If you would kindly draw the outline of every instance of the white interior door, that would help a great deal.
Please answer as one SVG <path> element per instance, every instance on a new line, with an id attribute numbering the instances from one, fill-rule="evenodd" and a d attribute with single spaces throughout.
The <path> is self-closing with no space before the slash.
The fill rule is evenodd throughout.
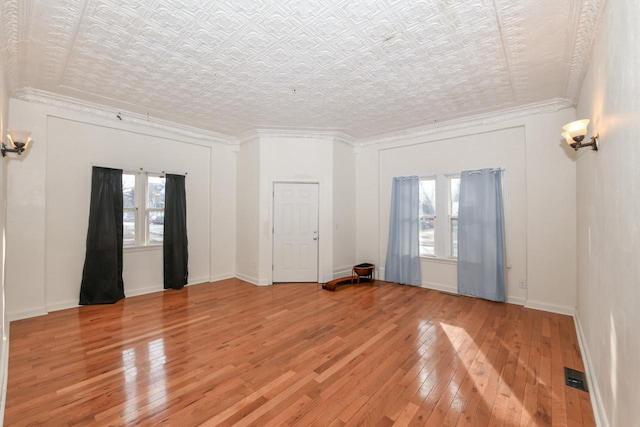
<path id="1" fill-rule="evenodd" d="M 274 190 L 273 267 L 273 282 L 318 282 L 318 205 L 319 185 L 315 183 L 274 183 Z"/>

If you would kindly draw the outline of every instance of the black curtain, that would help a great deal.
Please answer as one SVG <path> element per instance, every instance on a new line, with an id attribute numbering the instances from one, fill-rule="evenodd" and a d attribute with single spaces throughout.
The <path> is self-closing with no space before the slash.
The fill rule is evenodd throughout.
<path id="1" fill-rule="evenodd" d="M 97 167 L 93 166 L 89 223 L 87 235 L 86 255 L 81 285 L 79 305 L 113 303 L 125 297 L 122 274 L 123 268 L 123 209 L 122 170 Z"/>
<path id="2" fill-rule="evenodd" d="M 186 220 L 186 207 L 185 176 L 166 174 L 165 195 L 164 232 L 163 240 L 164 272 L 164 289 L 179 289 L 183 287 L 187 284 L 188 274 L 188 250 Z"/>

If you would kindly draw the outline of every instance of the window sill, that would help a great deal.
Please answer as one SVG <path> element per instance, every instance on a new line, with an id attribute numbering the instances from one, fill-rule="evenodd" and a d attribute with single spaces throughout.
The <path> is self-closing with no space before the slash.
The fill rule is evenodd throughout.
<path id="1" fill-rule="evenodd" d="M 431 256 L 421 256 L 421 261 L 427 261 L 436 263 L 449 264 L 457 264 L 457 258 L 446 258 Z"/>
<path id="2" fill-rule="evenodd" d="M 138 246 L 124 246 L 123 248 L 123 252 L 138 252 L 153 251 L 162 250 L 163 246 L 162 244 L 152 244 L 154 245 Z"/>

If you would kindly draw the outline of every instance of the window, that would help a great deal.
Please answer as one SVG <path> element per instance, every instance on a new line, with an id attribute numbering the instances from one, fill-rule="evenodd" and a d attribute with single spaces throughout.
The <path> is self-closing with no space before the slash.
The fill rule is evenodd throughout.
<path id="1" fill-rule="evenodd" d="M 459 202 L 460 180 L 460 176 L 450 176 L 448 180 L 449 184 L 449 237 L 450 247 L 449 256 L 453 258 L 457 258 L 458 252 L 458 216 Z"/>
<path id="2" fill-rule="evenodd" d="M 420 190 L 419 201 L 419 226 L 420 256 L 435 256 L 435 236 L 436 206 L 436 182 L 435 178 L 420 179 L 419 192 Z"/>
<path id="3" fill-rule="evenodd" d="M 420 256 L 446 258 L 457 258 L 458 207 L 460 180 L 460 175 L 453 175 L 447 176 L 439 175 L 435 177 L 422 178 L 420 182 L 419 207 L 419 226 Z M 437 217 L 443 218 L 438 222 Z"/>
<path id="4" fill-rule="evenodd" d="M 141 172 L 123 172 L 122 182 L 123 188 L 123 247 L 149 246 L 161 244 L 163 240 L 164 223 L 165 179 L 163 175 Z"/>

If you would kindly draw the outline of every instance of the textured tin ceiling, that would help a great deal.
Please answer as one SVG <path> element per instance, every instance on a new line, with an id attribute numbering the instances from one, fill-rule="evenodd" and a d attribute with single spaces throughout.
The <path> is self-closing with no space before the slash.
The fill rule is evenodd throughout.
<path id="1" fill-rule="evenodd" d="M 44 91 L 234 136 L 256 128 L 284 128 L 340 131 L 357 138 L 558 98 L 574 101 L 582 80 L 596 26 L 600 0 L 294 0 L 290 1 L 252 0 L 218 1 L 198 0 L 7 0 L 1 2 L 9 85 L 15 97 L 27 90 Z"/>

